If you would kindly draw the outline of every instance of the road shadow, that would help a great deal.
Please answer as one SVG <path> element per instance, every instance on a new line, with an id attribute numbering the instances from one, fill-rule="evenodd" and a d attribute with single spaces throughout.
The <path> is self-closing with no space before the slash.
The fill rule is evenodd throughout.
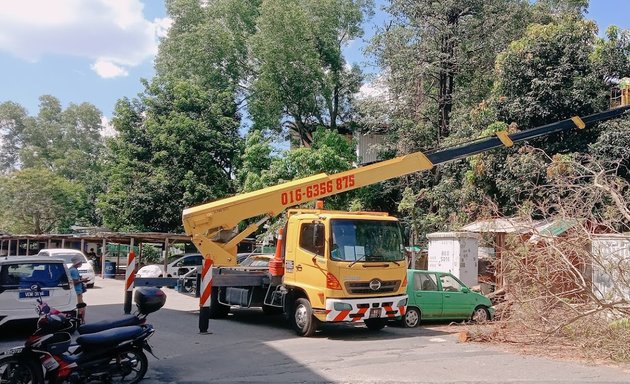
<path id="1" fill-rule="evenodd" d="M 200 335 L 198 329 L 198 314 L 193 311 L 181 311 L 163 308 L 148 316 L 147 322 L 153 325 L 156 331 L 149 341 L 158 360 L 149 356 L 149 370 L 143 383 L 178 383 L 257 382 L 329 382 L 329 379 L 296 360 L 291 356 L 269 345 L 276 341 L 297 338 L 292 330 L 283 324 L 281 319 L 268 318 L 261 313 L 253 312 L 240 317 L 242 321 L 212 320 L 210 326 L 211 335 Z M 9 323 L 0 328 L 0 351 L 22 345 L 35 329 L 36 320 Z M 114 319 L 123 315 L 122 306 L 118 304 L 90 305 L 86 314 L 87 323 L 108 319 Z M 254 317 L 265 320 L 255 325 Z M 78 333 L 71 334 L 75 341 Z M 253 360 L 257 364 L 247 364 Z"/>
<path id="2" fill-rule="evenodd" d="M 318 338 L 327 338 L 333 340 L 346 340 L 350 341 L 354 340 L 361 341 L 368 339 L 377 340 L 387 340 L 419 336 L 445 336 L 451 333 L 439 330 L 435 330 L 425 327 L 419 327 L 411 329 L 400 326 L 394 321 L 389 321 L 384 329 L 377 331 L 373 331 L 368 329 L 363 322 L 351 323 L 344 322 L 336 323 L 322 323 L 316 334 L 311 337 Z M 272 328 L 284 332 L 293 337 L 298 337 L 292 328 L 284 315 L 266 315 L 259 309 L 232 308 L 227 318 L 222 320 L 213 320 L 216 321 L 229 321 L 261 328 L 261 332 L 264 332 L 263 328 Z"/>

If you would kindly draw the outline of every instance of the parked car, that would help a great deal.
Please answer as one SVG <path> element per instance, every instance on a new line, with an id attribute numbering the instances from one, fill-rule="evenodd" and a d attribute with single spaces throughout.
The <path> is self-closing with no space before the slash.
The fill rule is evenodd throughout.
<path id="1" fill-rule="evenodd" d="M 264 254 L 252 254 L 243 260 L 238 266 L 255 267 L 268 267 L 270 259 L 273 259 L 274 255 Z"/>
<path id="2" fill-rule="evenodd" d="M 188 254 L 181 257 L 168 264 L 166 269 L 167 273 L 165 275 L 163 265 L 153 264 L 144 266 L 138 270 L 136 276 L 145 278 L 162 277 L 177 277 L 188 273 L 190 270 L 200 268 L 203 264 L 203 255 L 196 253 L 198 254 Z"/>
<path id="3" fill-rule="evenodd" d="M 92 265 L 82 251 L 75 249 L 62 248 L 54 249 L 44 249 L 40 250 L 37 256 L 58 258 L 64 260 L 69 269 L 72 265 L 71 257 L 78 256 L 83 259 L 83 264 L 78 269 L 80 276 L 89 278 L 86 284 L 88 288 L 92 288 L 95 283 L 95 272 Z"/>
<path id="4" fill-rule="evenodd" d="M 41 288 L 41 295 L 47 304 L 63 312 L 69 312 L 75 309 L 77 304 L 77 296 L 71 282 L 69 270 L 65 263 L 61 260 L 35 256 L 14 256 L 0 258 L 0 326 L 10 321 L 38 318 L 36 296 L 30 287 L 37 283 Z"/>
<path id="5" fill-rule="evenodd" d="M 135 277 L 148 278 L 163 277 L 163 267 L 158 265 L 156 265 L 150 264 L 152 265 L 148 265 L 141 267 L 137 272 Z"/>
<path id="6" fill-rule="evenodd" d="M 480 322 L 490 320 L 495 312 L 490 299 L 478 293 L 472 291 L 451 273 L 409 269 L 407 273 L 408 284 L 407 293 L 409 297 L 406 314 L 402 319 L 403 326 L 411 328 L 418 326 L 421 320 L 428 319 L 443 319 L 454 320 L 469 319 Z"/>

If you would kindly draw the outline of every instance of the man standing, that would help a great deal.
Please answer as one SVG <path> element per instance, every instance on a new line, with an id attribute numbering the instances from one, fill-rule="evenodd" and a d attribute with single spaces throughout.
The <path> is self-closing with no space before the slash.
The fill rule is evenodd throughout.
<path id="1" fill-rule="evenodd" d="M 92 266 L 97 274 L 100 273 L 100 258 L 99 258 L 94 250 L 94 248 L 90 248 L 89 252 L 87 254 L 88 259 L 92 265 Z"/>
<path id="2" fill-rule="evenodd" d="M 86 278 L 82 277 L 79 273 L 78 268 L 82 265 L 83 261 L 80 256 L 73 256 L 71 259 L 72 265 L 69 269 L 71 277 L 73 281 L 75 291 L 77 295 L 77 304 L 83 304 L 84 302 L 82 296 L 85 291 L 85 284 L 88 280 L 87 276 Z M 85 305 L 78 305 L 78 315 L 83 321 L 85 313 Z"/>

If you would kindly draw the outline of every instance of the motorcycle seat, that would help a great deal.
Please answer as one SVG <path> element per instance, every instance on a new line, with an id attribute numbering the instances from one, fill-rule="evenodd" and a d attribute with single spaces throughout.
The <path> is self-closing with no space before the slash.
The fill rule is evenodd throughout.
<path id="1" fill-rule="evenodd" d="M 110 319 L 82 325 L 78 327 L 78 333 L 82 335 L 85 334 L 89 334 L 103 331 L 109 329 L 135 325 L 139 325 L 141 321 L 137 316 L 133 315 L 127 315 L 116 319 Z"/>
<path id="2" fill-rule="evenodd" d="M 99 346 L 114 345 L 127 340 L 131 340 L 142 334 L 145 330 L 140 326 L 125 326 L 123 327 L 115 328 L 95 333 L 87 334 L 78 337 L 76 341 L 78 344 L 85 348 L 92 346 Z"/>

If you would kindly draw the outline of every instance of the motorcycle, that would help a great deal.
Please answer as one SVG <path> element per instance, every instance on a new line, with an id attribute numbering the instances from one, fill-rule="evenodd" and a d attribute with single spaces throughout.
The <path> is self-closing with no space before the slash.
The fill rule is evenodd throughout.
<path id="1" fill-rule="evenodd" d="M 23 346 L 15 347 L 0 355 L 0 384 L 7 383 L 84 383 L 91 382 L 122 383 L 136 383 L 143 379 L 148 369 L 148 361 L 144 350 L 154 356 L 148 340 L 156 332 L 152 325 L 146 323 L 146 316 L 160 309 L 166 301 L 166 294 L 157 288 L 142 287 L 136 290 L 134 299 L 138 312 L 135 321 L 129 317 L 108 321 L 99 322 L 97 327 L 92 328 L 89 334 L 85 328 L 74 344 L 68 331 L 74 326 L 72 319 L 57 313 L 42 302 L 38 306 L 40 316 L 37 329 L 27 340 Z M 142 322 L 138 325 L 124 325 L 113 327 L 117 324 L 124 324 L 131 321 Z M 36 284 L 30 289 L 42 291 Z M 108 325 L 109 329 L 97 330 Z"/>

